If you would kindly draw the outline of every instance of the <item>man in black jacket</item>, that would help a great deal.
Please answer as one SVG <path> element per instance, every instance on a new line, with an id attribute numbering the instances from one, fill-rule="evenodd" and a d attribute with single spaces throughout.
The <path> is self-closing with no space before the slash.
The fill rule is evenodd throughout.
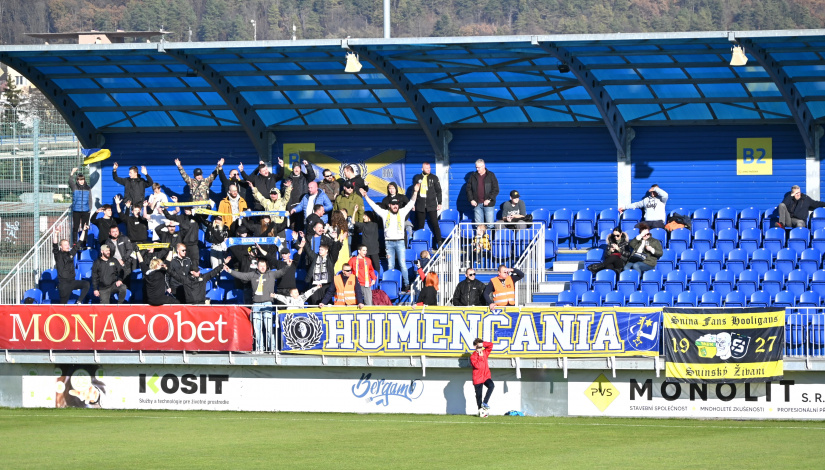
<path id="1" fill-rule="evenodd" d="M 147 243 L 149 238 L 148 235 L 148 214 L 143 212 L 140 205 L 132 205 L 130 201 L 126 201 L 125 207 L 132 212 L 127 214 L 125 218 L 120 214 L 120 210 L 118 205 L 118 213 L 121 219 L 125 223 L 127 235 L 132 244 L 132 251 L 138 251 L 137 244 L 142 243 Z M 142 204 L 144 210 L 148 205 L 148 200 Z"/>
<path id="2" fill-rule="evenodd" d="M 284 270 L 284 275 L 279 281 L 275 293 L 281 295 L 290 296 L 289 292 L 293 289 L 297 288 L 296 281 L 296 273 L 298 266 L 298 262 L 292 259 L 291 252 L 288 248 L 281 248 L 279 253 L 280 259 L 273 260 L 273 264 L 269 264 L 276 270 Z M 276 300 L 273 302 L 277 305 L 283 305 L 282 302 Z"/>
<path id="3" fill-rule="evenodd" d="M 290 180 L 292 185 L 292 191 L 287 204 L 286 211 L 290 212 L 299 205 L 304 195 L 309 193 L 308 184 L 316 179 L 316 175 L 313 166 L 306 159 L 301 162 L 295 162 L 292 166 L 292 172 L 286 175 L 287 169 L 283 160 L 279 157 L 278 162 L 283 168 L 284 173 L 283 180 Z M 295 213 L 290 216 L 290 227 L 294 230 L 304 230 L 304 222 L 304 213 Z M 305 169 L 304 173 L 301 168 L 302 163 Z M 289 295 L 288 291 L 285 295 Z"/>
<path id="4" fill-rule="evenodd" d="M 269 195 L 272 189 L 276 187 L 276 183 L 281 180 L 281 176 L 280 172 L 272 172 L 263 161 L 260 161 L 258 167 L 249 175 L 244 172 L 244 167 L 241 162 L 238 167 L 244 180 L 252 182 L 255 188 L 263 195 Z M 252 207 L 254 211 L 264 211 L 263 206 L 255 199 L 251 197 Z"/>
<path id="5" fill-rule="evenodd" d="M 460 282 L 456 287 L 452 301 L 453 306 L 485 306 L 485 301 L 483 295 L 485 288 L 485 284 L 475 278 L 476 274 L 474 268 L 467 268 L 465 279 Z"/>
<path id="6" fill-rule="evenodd" d="M 424 226 L 425 218 L 433 234 L 433 249 L 441 245 L 442 237 L 438 221 L 438 212 L 442 207 L 442 191 L 438 177 L 431 173 L 431 164 L 425 161 L 422 165 L 422 173 L 414 176 L 412 181 L 412 185 L 420 184 L 418 197 L 415 204 L 416 224 L 416 230 L 421 230 Z"/>
<path id="7" fill-rule="evenodd" d="M 362 222 L 356 223 L 354 225 L 355 230 L 361 234 L 360 244 L 367 247 L 367 256 L 371 261 L 376 273 L 380 270 L 380 232 L 378 223 L 372 221 L 374 213 L 370 212 L 365 212 L 363 216 Z"/>
<path id="8" fill-rule="evenodd" d="M 187 257 L 187 247 L 182 243 L 178 243 L 175 247 L 175 254 L 169 262 L 167 270 L 167 285 L 169 285 L 172 294 L 182 303 L 186 303 L 185 291 L 183 284 L 179 279 L 183 278 L 191 271 L 195 270 L 197 265 L 193 264 L 190 258 Z"/>
<path id="9" fill-rule="evenodd" d="M 118 304 L 124 303 L 127 289 L 125 284 L 122 283 L 123 270 L 120 264 L 113 258 L 109 245 L 103 245 L 100 249 L 100 255 L 98 259 L 94 261 L 92 269 L 92 287 L 94 290 L 94 295 L 99 297 L 101 304 L 109 304 L 112 293 L 118 293 Z"/>
<path id="10" fill-rule="evenodd" d="M 58 278 L 58 288 L 60 300 L 60 304 L 67 304 L 73 290 L 80 289 L 81 291 L 80 296 L 77 301 L 78 304 L 82 304 L 86 297 L 90 287 L 89 282 L 75 280 L 76 274 L 74 262 L 74 257 L 87 232 L 81 233 L 78 237 L 78 241 L 71 245 L 68 240 L 64 239 L 58 243 L 58 237 L 57 232 L 52 232 L 53 251 Z M 85 225 L 81 230 L 88 230 L 88 225 Z"/>
<path id="11" fill-rule="evenodd" d="M 212 279 L 219 276 L 225 264 L 221 263 L 220 265 L 205 273 L 195 270 L 182 274 L 178 271 L 173 271 L 170 273 L 183 287 L 186 304 L 205 304 L 206 300 L 206 284 Z"/>
<path id="12" fill-rule="evenodd" d="M 113 215 L 113 209 L 111 205 L 106 204 L 99 208 L 97 212 L 102 212 L 103 216 L 98 218 L 93 216 L 91 223 L 98 227 L 98 245 L 102 245 L 105 242 L 109 235 L 110 228 L 113 226 L 117 226 L 120 220 L 116 215 Z M 115 196 L 115 201 L 116 205 L 119 205 L 121 200 L 119 196 Z"/>
<path id="13" fill-rule="evenodd" d="M 348 182 L 351 182 L 353 186 L 355 194 L 360 194 L 360 189 L 362 188 L 368 191 L 369 189 L 366 184 L 364 179 L 361 175 L 357 175 L 353 166 L 348 164 L 343 171 L 343 177 L 337 180 L 342 193 L 343 192 L 344 184 Z"/>
<path id="14" fill-rule="evenodd" d="M 778 207 L 778 220 L 776 225 L 781 228 L 786 228 L 805 227 L 809 212 L 820 207 L 825 207 L 825 202 L 816 201 L 806 194 L 802 193 L 801 188 L 797 185 L 793 185 L 790 192 L 785 194 L 782 202 Z"/>
<path id="15" fill-rule="evenodd" d="M 470 203 L 474 208 L 474 223 L 479 224 L 483 223 L 490 224 L 495 223 L 496 203 L 496 198 L 499 192 L 499 187 L 497 179 L 493 172 L 486 170 L 485 160 L 479 159 L 475 162 L 476 172 L 472 173 L 467 184 L 467 196 Z"/>
<path id="16" fill-rule="evenodd" d="M 170 252 L 174 252 L 176 246 L 181 240 L 181 232 L 179 228 L 179 224 L 175 221 L 167 221 L 165 224 L 156 226 L 155 232 L 158 236 L 158 243 L 168 243 L 170 247 L 163 249 L 155 250 L 155 257 L 162 259 L 165 259 Z"/>
<path id="17" fill-rule="evenodd" d="M 122 178 L 117 175 L 118 164 L 116 161 L 113 165 L 112 174 L 113 180 L 117 183 L 124 186 L 124 199 L 131 202 L 135 206 L 141 206 L 145 198 L 145 189 L 152 187 L 153 179 L 149 176 L 145 166 L 141 166 L 141 172 L 146 178 L 145 180 L 139 176 L 137 166 L 129 167 L 129 178 Z"/>
<path id="18" fill-rule="evenodd" d="M 189 208 L 184 208 L 184 212 L 173 214 L 164 209 L 163 214 L 168 220 L 178 222 L 180 228 L 181 236 L 180 234 L 181 241 L 186 247 L 186 251 L 187 255 L 192 262 L 193 267 L 197 268 L 199 265 L 199 232 L 200 228 L 198 222 Z M 177 202 L 177 199 L 173 197 L 173 201 Z"/>
<path id="19" fill-rule="evenodd" d="M 128 237 L 120 234 L 118 226 L 110 227 L 109 237 L 102 246 L 109 246 L 112 260 L 117 263 L 123 272 L 124 278 L 128 278 L 134 267 L 132 255 L 133 251 L 132 243 Z"/>
<path id="20" fill-rule="evenodd" d="M 234 184 L 237 188 L 241 188 L 241 179 L 239 170 L 235 169 L 231 169 L 228 177 L 224 172 L 222 167 L 224 163 L 224 158 L 218 161 L 217 172 L 219 178 L 222 184 L 222 187 L 220 197 L 221 199 L 226 197 L 229 190 L 229 186 Z"/>

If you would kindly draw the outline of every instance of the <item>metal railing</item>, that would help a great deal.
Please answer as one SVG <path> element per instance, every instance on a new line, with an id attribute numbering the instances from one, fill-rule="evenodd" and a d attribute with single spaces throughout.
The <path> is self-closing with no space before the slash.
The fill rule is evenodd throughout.
<path id="1" fill-rule="evenodd" d="M 825 357 L 825 309 L 819 308 L 795 307 L 797 308 L 786 308 L 785 343 L 785 357 Z"/>
<path id="2" fill-rule="evenodd" d="M 439 276 L 438 305 L 449 305 L 455 288 L 461 280 L 462 273 L 471 267 L 481 274 L 491 274 L 496 272 L 500 264 L 519 269 L 525 273 L 525 279 L 517 284 L 516 303 L 521 305 L 531 301 L 532 293 L 536 291 L 545 274 L 544 243 L 545 230 L 542 223 L 520 223 L 517 229 L 510 228 L 513 223 L 498 222 L 491 224 L 460 223 L 452 231 L 426 267 L 425 272 L 434 272 Z M 411 304 L 415 302 L 415 295 L 423 286 L 422 280 L 418 279 L 412 284 Z"/>
<path id="3" fill-rule="evenodd" d="M 68 208 L 42 235 L 35 245 L 31 248 L 9 272 L 0 283 L 0 304 L 20 304 L 23 300 L 26 291 L 37 287 L 41 273 L 53 267 L 54 263 L 52 248 L 52 233 L 57 232 L 59 239 L 70 239 L 72 228 L 71 212 Z"/>

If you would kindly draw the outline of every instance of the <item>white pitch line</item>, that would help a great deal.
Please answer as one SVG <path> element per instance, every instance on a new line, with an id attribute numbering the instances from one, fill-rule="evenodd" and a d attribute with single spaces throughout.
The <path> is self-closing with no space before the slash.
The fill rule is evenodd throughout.
<path id="1" fill-rule="evenodd" d="M 638 424 L 618 423 L 599 423 L 533 422 L 526 420 L 517 422 L 475 421 L 443 421 L 421 420 L 375 419 L 312 418 L 285 418 L 274 416 L 272 417 L 215 417 L 205 418 L 212 420 L 243 421 L 249 420 L 260 421 L 328 422 L 357 423 L 369 422 L 382 423 L 434 424 L 487 425 L 524 426 L 563 426 L 586 427 L 677 428 L 734 429 L 746 429 L 825 430 L 825 427 L 787 426 L 719 426 L 698 424 L 680 425 Z M 83 419 L 202 419 L 204 417 L 184 416 L 155 416 L 133 415 L 111 416 L 80 416 L 53 414 L 0 414 L 0 418 L 37 417 Z"/>

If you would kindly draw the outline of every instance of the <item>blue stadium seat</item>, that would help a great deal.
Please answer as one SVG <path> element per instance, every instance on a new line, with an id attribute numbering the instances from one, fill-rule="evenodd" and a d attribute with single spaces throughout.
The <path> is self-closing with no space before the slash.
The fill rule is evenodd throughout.
<path id="1" fill-rule="evenodd" d="M 656 270 L 660 271 L 664 275 L 665 275 L 676 268 L 677 260 L 677 254 L 675 251 L 668 248 L 664 248 L 662 256 L 659 259 L 656 265 Z"/>
<path id="2" fill-rule="evenodd" d="M 429 250 L 431 246 L 432 236 L 431 232 L 423 229 L 414 231 L 410 243 L 409 247 L 414 250 L 417 254 L 424 250 Z"/>
<path id="3" fill-rule="evenodd" d="M 652 296 L 661 290 L 663 283 L 663 276 L 662 271 L 654 270 L 643 272 L 640 284 L 640 290 L 647 293 Z"/>
<path id="4" fill-rule="evenodd" d="M 625 305 L 625 297 L 623 293 L 615 291 L 611 291 L 606 293 L 602 302 L 602 306 L 607 307 L 621 307 Z"/>
<path id="5" fill-rule="evenodd" d="M 556 306 L 576 306 L 578 302 L 577 301 L 577 294 L 568 290 L 566 290 L 559 293 L 556 302 Z"/>
<path id="6" fill-rule="evenodd" d="M 763 277 L 761 285 L 761 289 L 773 296 L 775 295 L 784 288 L 784 274 L 780 271 L 774 269 L 766 272 Z"/>
<path id="7" fill-rule="evenodd" d="M 754 207 L 750 207 L 740 211 L 738 227 L 740 232 L 742 232 L 748 229 L 761 229 L 761 221 L 762 215 L 760 210 Z"/>
<path id="8" fill-rule="evenodd" d="M 825 228 L 819 229 L 813 232 L 812 240 L 811 245 L 812 247 L 817 249 L 821 252 L 825 253 Z"/>
<path id="9" fill-rule="evenodd" d="M 817 248 L 809 248 L 801 252 L 800 258 L 798 262 L 798 267 L 810 274 L 811 274 L 821 268 L 822 253 Z"/>
<path id="10" fill-rule="evenodd" d="M 774 267 L 786 275 L 796 267 L 797 259 L 797 252 L 789 248 L 785 248 L 780 250 L 779 250 L 774 261 Z"/>
<path id="11" fill-rule="evenodd" d="M 810 290 L 818 293 L 821 297 L 825 298 L 825 270 L 818 270 L 812 274 L 811 279 L 809 286 Z"/>
<path id="12" fill-rule="evenodd" d="M 785 245 L 786 241 L 785 230 L 780 228 L 774 227 L 776 228 L 769 228 L 765 233 L 763 239 L 763 248 L 770 250 L 775 256 Z"/>
<path id="13" fill-rule="evenodd" d="M 786 314 L 785 328 L 786 334 L 785 342 L 786 346 L 785 354 L 789 356 L 797 356 L 804 355 L 805 351 L 807 333 L 806 328 L 808 322 L 807 315 L 799 314 Z"/>
<path id="14" fill-rule="evenodd" d="M 796 305 L 798 307 L 820 307 L 822 304 L 821 296 L 817 293 L 812 291 L 805 291 L 800 295 Z"/>
<path id="15" fill-rule="evenodd" d="M 690 277 L 689 286 L 689 290 L 697 294 L 697 295 L 701 295 L 706 292 L 710 290 L 711 286 L 711 275 L 705 271 L 699 270 L 692 273 Z"/>
<path id="16" fill-rule="evenodd" d="M 713 247 L 715 242 L 715 232 L 709 228 L 701 229 L 695 232 L 694 233 L 693 243 L 692 244 L 693 248 L 701 252 L 705 252 Z"/>
<path id="17" fill-rule="evenodd" d="M 699 307 L 721 307 L 722 303 L 722 296 L 718 293 L 713 291 L 709 291 L 702 294 L 701 298 L 698 304 Z"/>
<path id="18" fill-rule="evenodd" d="M 787 291 L 781 291 L 776 294 L 773 303 L 773 307 L 780 308 L 791 308 L 795 306 L 796 300 L 794 293 Z"/>
<path id="19" fill-rule="evenodd" d="M 397 269 L 384 271 L 380 282 L 381 288 L 388 296 L 391 301 L 397 300 L 400 294 L 402 287 L 402 272 Z"/>
<path id="20" fill-rule="evenodd" d="M 692 216 L 692 230 L 694 234 L 700 230 L 710 228 L 712 227 L 713 219 L 714 215 L 712 210 L 707 208 L 702 208 L 695 210 Z"/>
<path id="21" fill-rule="evenodd" d="M 728 207 L 721 209 L 717 212 L 714 227 L 717 233 L 723 230 L 736 227 L 736 222 L 738 217 L 738 213 L 735 209 Z"/>
<path id="22" fill-rule="evenodd" d="M 811 215 L 810 230 L 811 232 L 815 232 L 820 229 L 825 229 L 825 208 L 821 207 L 815 209 Z"/>
<path id="23" fill-rule="evenodd" d="M 534 222 L 539 222 L 543 223 L 545 227 L 550 227 L 550 214 L 548 210 L 543 208 L 533 210 L 531 214 Z"/>
<path id="24" fill-rule="evenodd" d="M 128 303 L 131 299 L 132 295 L 131 296 L 131 291 L 127 288 L 125 295 L 125 297 L 124 302 Z M 113 303 L 119 301 L 120 294 L 116 292 L 112 295 L 112 301 Z"/>
<path id="25" fill-rule="evenodd" d="M 27 298 L 32 298 L 35 304 L 39 304 L 43 303 L 43 292 L 39 289 L 30 289 L 25 291 L 23 295 L 23 302 Z"/>
<path id="26" fill-rule="evenodd" d="M 741 249 L 734 249 L 728 253 L 727 258 L 725 265 L 725 269 L 732 271 L 736 274 L 740 273 L 745 270 L 748 265 L 748 254 L 745 250 Z"/>
<path id="27" fill-rule="evenodd" d="M 792 249 L 799 253 L 800 253 L 810 246 L 810 242 L 811 234 L 807 227 L 795 227 L 790 232 L 787 242 L 787 247 Z"/>
<path id="28" fill-rule="evenodd" d="M 697 304 L 697 294 L 689 291 L 685 291 L 678 294 L 674 307 L 695 307 Z"/>
<path id="29" fill-rule="evenodd" d="M 631 293 L 626 304 L 627 307 L 645 307 L 649 306 L 650 302 L 650 295 L 646 292 L 639 291 Z"/>
<path id="30" fill-rule="evenodd" d="M 762 223 L 762 232 L 765 233 L 772 227 L 773 227 L 778 220 L 778 212 L 776 207 L 771 209 L 767 209 L 764 213 L 761 221 Z"/>
<path id="31" fill-rule="evenodd" d="M 598 248 L 593 248 L 586 253 L 584 264 L 585 268 L 589 267 L 591 265 L 599 263 L 603 261 L 605 254 L 605 250 Z"/>
<path id="32" fill-rule="evenodd" d="M 757 291 L 750 295 L 748 306 L 753 307 L 759 307 L 766 308 L 771 305 L 771 294 L 767 292 L 761 291 Z"/>
<path id="33" fill-rule="evenodd" d="M 491 244 L 491 256 L 495 259 L 504 264 L 510 264 L 514 261 L 513 257 L 514 253 L 512 249 L 512 246 L 509 240 L 494 240 Z"/>
<path id="34" fill-rule="evenodd" d="M 612 230 L 603 230 L 605 231 L 600 231 L 599 238 L 599 244 L 606 248 L 607 246 L 607 242 L 608 238 L 612 232 Z"/>
<path id="35" fill-rule="evenodd" d="M 654 294 L 653 299 L 650 304 L 651 307 L 669 307 L 673 306 L 674 297 L 670 292 L 666 292 L 658 292 Z"/>
<path id="36" fill-rule="evenodd" d="M 78 261 L 88 261 L 92 262 L 96 259 L 98 255 L 96 251 L 91 249 L 87 249 L 89 250 L 84 250 L 79 252 L 78 255 Z"/>
<path id="37" fill-rule="evenodd" d="M 721 295 L 725 295 L 733 290 L 736 283 L 736 278 L 733 272 L 727 270 L 723 270 L 716 273 L 713 280 L 712 289 Z"/>
<path id="38" fill-rule="evenodd" d="M 737 291 L 733 291 L 726 294 L 724 301 L 724 307 L 745 307 L 747 302 L 744 294 Z"/>
<path id="39" fill-rule="evenodd" d="M 718 232 L 718 235 L 716 239 L 716 247 L 724 252 L 729 252 L 735 248 L 739 239 L 739 234 L 737 230 L 733 228 L 727 228 L 729 229 L 724 229 Z M 755 250 L 758 247 L 754 247 Z M 759 232 L 761 236 L 761 232 Z"/>
<path id="40" fill-rule="evenodd" d="M 799 296 L 808 289 L 809 276 L 807 272 L 797 269 L 789 272 L 785 284 L 785 289 L 791 292 L 796 296 Z"/>
<path id="41" fill-rule="evenodd" d="M 762 245 L 762 231 L 756 228 L 750 228 L 741 231 L 741 235 L 739 238 L 739 242 L 738 247 L 745 250 L 750 254 L 751 254 Z"/>
<path id="42" fill-rule="evenodd" d="M 681 271 L 687 276 L 689 276 L 698 269 L 701 262 L 701 252 L 695 249 L 687 249 L 682 252 L 680 258 L 678 266 L 679 271 Z"/>
<path id="43" fill-rule="evenodd" d="M 638 236 L 639 232 L 639 228 L 632 227 L 623 231 L 627 234 L 628 238 L 628 239 L 632 239 Z"/>
<path id="44" fill-rule="evenodd" d="M 445 220 L 443 212 L 441 218 L 438 222 L 440 231 L 443 237 L 447 237 L 453 230 L 457 226 L 458 222 L 456 220 L 446 219 Z M 452 210 L 451 208 L 447 210 Z"/>
<path id="45" fill-rule="evenodd" d="M 206 298 L 210 300 L 210 304 L 221 304 L 224 300 L 225 294 L 225 290 L 219 287 L 215 287 L 207 292 Z"/>
<path id="46" fill-rule="evenodd" d="M 750 263 L 750 268 L 762 274 L 766 272 L 771 268 L 773 263 L 772 254 L 769 249 L 761 248 L 755 251 L 752 255 Z"/>
<path id="47" fill-rule="evenodd" d="M 671 232 L 668 247 L 673 250 L 678 254 L 685 250 L 690 246 L 691 240 L 691 233 L 688 229 L 684 228 L 680 228 Z"/>
<path id="48" fill-rule="evenodd" d="M 579 307 L 597 307 L 601 306 L 602 298 L 601 293 L 594 291 L 588 291 L 583 293 L 580 300 L 578 304 Z"/>
<path id="49" fill-rule="evenodd" d="M 686 290 L 687 284 L 687 276 L 682 272 L 677 270 L 669 273 L 666 278 L 664 284 L 664 290 L 671 293 L 675 295 Z"/>
<path id="50" fill-rule="evenodd" d="M 545 259 L 551 259 L 555 258 L 558 250 L 558 238 L 556 230 L 552 228 L 547 228 L 545 231 Z"/>
<path id="51" fill-rule="evenodd" d="M 739 274 L 736 286 L 738 291 L 742 292 L 745 296 L 750 297 L 750 295 L 758 290 L 760 279 L 760 274 L 753 270 L 746 270 Z"/>
<path id="52" fill-rule="evenodd" d="M 577 248 L 583 246 L 589 245 L 591 247 L 595 246 L 597 236 L 596 227 L 596 214 L 594 210 L 588 208 L 580 210 L 576 213 L 574 223 L 574 230 L 575 244 Z"/>
<path id="53" fill-rule="evenodd" d="M 225 299 L 226 304 L 243 304 L 243 300 L 244 298 L 242 289 L 233 289 L 226 292 Z"/>
<path id="54" fill-rule="evenodd" d="M 702 263 L 702 269 L 713 275 L 722 270 L 724 263 L 724 252 L 719 249 L 711 249 L 704 252 Z"/>
<path id="55" fill-rule="evenodd" d="M 689 209 L 682 207 L 676 207 L 671 209 L 668 215 L 679 214 L 688 218 L 692 217 L 691 216 L 691 212 Z"/>
<path id="56" fill-rule="evenodd" d="M 651 237 L 660 241 L 663 247 L 665 247 L 667 243 L 668 237 L 668 232 L 664 229 L 658 227 L 650 229 Z"/>
<path id="57" fill-rule="evenodd" d="M 630 296 L 632 292 L 639 290 L 640 277 L 641 277 L 638 271 L 632 270 L 621 272 L 616 287 L 617 291 L 622 292 L 626 296 Z"/>
<path id="58" fill-rule="evenodd" d="M 809 354 L 816 356 L 822 356 L 825 352 L 825 315 L 811 315 L 811 322 L 809 328 Z M 796 306 L 802 307 L 799 301 Z"/>
<path id="59" fill-rule="evenodd" d="M 592 282 L 592 290 L 604 296 L 607 292 L 615 290 L 617 275 L 615 271 L 611 269 L 608 269 L 597 272 L 595 278 Z"/>
<path id="60" fill-rule="evenodd" d="M 569 209 L 563 208 L 555 211 L 552 217 L 552 227 L 556 230 L 559 242 L 566 239 L 568 240 L 568 247 L 572 246 L 571 232 L 572 218 L 573 217 L 572 213 Z"/>
<path id="61" fill-rule="evenodd" d="M 591 288 L 592 276 L 591 271 L 584 269 L 573 272 L 571 281 L 569 283 L 569 290 L 580 296 Z"/>
<path id="62" fill-rule="evenodd" d="M 598 216 L 597 225 L 597 229 L 599 233 L 600 233 L 606 230 L 611 231 L 616 227 L 619 226 L 620 214 L 617 209 L 609 208 L 601 211 Z"/>
<path id="63" fill-rule="evenodd" d="M 455 209 L 450 208 L 443 210 L 440 216 L 440 220 L 447 221 L 452 221 L 458 223 L 460 220 L 460 213 Z M 445 235 L 447 234 L 442 234 Z"/>
<path id="64" fill-rule="evenodd" d="M 627 232 L 631 229 L 637 224 L 641 221 L 643 213 L 640 209 L 626 209 L 621 213 L 620 224 L 622 228 L 622 231 Z"/>

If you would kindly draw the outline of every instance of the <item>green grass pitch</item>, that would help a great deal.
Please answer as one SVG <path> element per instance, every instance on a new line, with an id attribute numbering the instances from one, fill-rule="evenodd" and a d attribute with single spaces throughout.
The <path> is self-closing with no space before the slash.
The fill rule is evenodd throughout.
<path id="1" fill-rule="evenodd" d="M 45 469 L 88 468 L 335 468 L 339 469 L 404 468 L 644 468 L 822 468 L 825 461 L 821 447 L 825 433 L 825 422 L 651 420 L 641 419 L 547 418 L 492 416 L 486 420 L 470 416 L 286 413 L 80 410 L 76 409 L 0 409 L 0 466 L 4 469 L 30 468 Z"/>

